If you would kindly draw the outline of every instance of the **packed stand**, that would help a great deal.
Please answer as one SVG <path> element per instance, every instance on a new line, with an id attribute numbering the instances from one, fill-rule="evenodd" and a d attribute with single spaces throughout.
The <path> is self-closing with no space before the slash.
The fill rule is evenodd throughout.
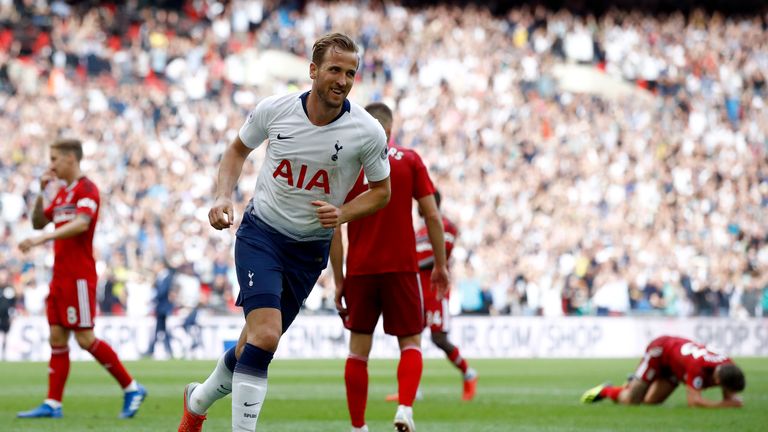
<path id="1" fill-rule="evenodd" d="M 0 152 L 0 266 L 9 270 L 24 313 L 43 314 L 52 253 L 44 247 L 25 256 L 15 246 L 32 231 L 28 212 L 47 162 L 46 145 L 59 136 L 81 137 L 85 144 L 84 172 L 100 187 L 103 201 L 94 244 L 100 273 L 101 312 L 142 316 L 153 313 L 153 291 L 168 267 L 188 276 L 176 284 L 178 308 L 229 313 L 237 290 L 232 257 L 233 233 L 210 229 L 207 220 L 218 157 L 237 132 L 248 112 L 263 96 L 306 88 L 304 79 L 262 80 L 257 54 L 273 48 L 308 58 L 312 40 L 332 29 L 353 35 L 363 47 L 360 81 L 350 97 L 361 104 L 380 99 L 396 108 L 396 142 L 419 150 L 443 195 L 443 210 L 461 229 L 452 265 L 455 312 L 527 315 L 614 315 L 633 314 L 755 316 L 768 309 L 768 125 L 765 73 L 768 69 L 768 16 L 741 20 L 706 14 L 655 16 L 613 11 L 596 18 L 538 9 L 518 8 L 499 18 L 478 7 L 409 9 L 388 3 L 367 8 L 351 2 L 309 3 L 302 9 L 267 1 L 233 1 L 227 4 L 191 1 L 179 11 L 111 5 L 83 9 L 61 2 L 25 2 L 23 9 L 0 1 L 0 128 L 5 134 Z M 630 97 L 600 97 L 561 90 L 553 70 L 562 64 L 586 65 L 637 87 Z M 236 201 L 239 215 L 255 184 L 263 150 L 244 168 Z M 332 311 L 332 279 L 325 274 L 306 306 L 313 311 Z"/>

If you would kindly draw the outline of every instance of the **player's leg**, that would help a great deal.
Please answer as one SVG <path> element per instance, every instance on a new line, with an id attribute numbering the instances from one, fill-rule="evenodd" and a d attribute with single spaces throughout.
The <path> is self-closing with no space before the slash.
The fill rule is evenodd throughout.
<path id="1" fill-rule="evenodd" d="M 92 329 L 79 329 L 75 331 L 75 337 L 80 347 L 89 352 L 115 379 L 123 390 L 124 394 L 123 401 L 123 406 L 119 416 L 121 418 L 132 418 L 138 411 L 141 405 L 147 396 L 147 390 L 133 378 L 123 365 L 117 354 L 114 350 L 106 341 L 96 338 Z"/>
<path id="2" fill-rule="evenodd" d="M 344 321 L 345 327 L 351 331 L 349 348 L 350 352 L 345 364 L 345 384 L 348 409 L 352 426 L 354 431 L 366 430 L 365 413 L 367 402 L 369 380 L 368 373 L 368 357 L 372 344 L 372 336 L 381 313 L 381 299 L 382 289 L 376 276 L 352 276 L 346 278 L 344 282 L 344 294 L 349 314 Z"/>
<path id="3" fill-rule="evenodd" d="M 373 338 L 372 334 L 359 333 L 352 331 L 350 337 L 350 352 L 345 364 L 345 373 L 344 375 L 348 410 L 352 426 L 354 431 L 358 431 L 367 430 L 365 418 L 365 413 L 367 402 L 369 379 L 367 366 Z"/>
<path id="4" fill-rule="evenodd" d="M 241 354 L 238 359 L 233 376 L 232 419 L 233 431 L 251 431 L 255 429 L 260 411 L 267 392 L 267 371 L 282 334 L 292 323 L 327 263 L 331 240 L 298 242 L 279 233 L 246 211 L 237 235 L 235 257 L 238 281 L 241 289 L 237 303 L 243 307 L 246 318 L 246 340 Z"/>
<path id="5" fill-rule="evenodd" d="M 473 369 L 469 367 L 468 363 L 461 354 L 459 348 L 452 344 L 448 339 L 448 332 L 450 328 L 450 316 L 448 302 L 448 298 L 437 299 L 435 294 L 431 293 L 431 297 L 425 301 L 427 312 L 426 316 L 428 320 L 427 325 L 431 328 L 431 341 L 444 352 L 451 363 L 461 371 L 463 380 L 463 384 L 462 399 L 466 401 L 472 400 L 476 392 L 477 382 L 477 372 Z"/>
<path id="6" fill-rule="evenodd" d="M 462 399 L 468 401 L 473 399 L 476 393 L 477 379 L 477 373 L 474 369 L 469 367 L 468 363 L 462 356 L 458 347 L 450 343 L 448 339 L 448 333 L 444 331 L 437 331 L 432 326 L 431 335 L 431 341 L 445 353 L 449 361 L 457 368 L 461 371 L 463 380 L 463 386 Z"/>
<path id="7" fill-rule="evenodd" d="M 660 376 L 661 366 L 660 362 L 663 351 L 662 345 L 664 341 L 660 338 L 651 342 L 647 348 L 645 353 L 629 382 L 622 386 L 613 386 L 607 383 L 602 384 L 586 391 L 581 398 L 582 403 L 594 403 L 606 398 L 622 404 L 638 404 L 643 403 L 646 394 L 651 383 Z"/>
<path id="8" fill-rule="evenodd" d="M 208 409 L 218 400 L 224 398 L 232 392 L 232 380 L 239 353 L 236 346 L 230 348 L 219 358 L 213 371 L 202 384 L 194 382 L 187 385 L 184 390 L 184 408 L 183 415 L 177 432 L 198 432 L 202 430 L 202 425 L 206 417 Z M 238 345 L 244 348 L 246 340 L 246 331 L 244 326 L 241 332 Z"/>
<path id="9" fill-rule="evenodd" d="M 658 378 L 651 383 L 644 397 L 643 403 L 648 404 L 661 404 L 670 396 L 677 386 L 677 384 L 665 378 Z"/>
<path id="10" fill-rule="evenodd" d="M 263 306 L 251 309 L 246 305 L 246 339 L 242 347 L 242 352 L 235 366 L 232 382 L 232 431 L 254 431 L 267 393 L 267 385 L 268 367 L 277 348 L 282 331 L 282 323 L 281 310 L 277 307 L 269 307 Z"/>
<path id="11" fill-rule="evenodd" d="M 650 386 L 649 383 L 639 379 L 633 379 L 620 390 L 615 397 L 614 394 L 611 390 L 606 390 L 606 394 L 617 403 L 628 405 L 633 405 L 642 403 L 647 393 Z"/>
<path id="12" fill-rule="evenodd" d="M 75 337 L 79 346 L 91 354 L 117 381 L 124 392 L 123 405 L 119 417 L 124 419 L 131 418 L 136 414 L 147 395 L 147 390 L 129 374 L 114 350 L 107 342 L 96 338 L 93 330 L 96 311 L 96 280 L 79 279 L 75 280 L 77 303 L 70 306 L 68 313 L 74 310 L 77 319 L 73 320 L 68 317 L 75 332 Z"/>
<path id="13" fill-rule="evenodd" d="M 418 273 L 396 273 L 386 275 L 390 292 L 386 296 L 382 296 L 382 314 L 384 318 L 384 329 L 387 334 L 397 336 L 401 352 L 397 373 L 398 385 L 399 405 L 393 422 L 397 431 L 413 431 L 415 427 L 413 419 L 413 405 L 419 385 L 423 369 L 423 360 L 421 350 L 421 333 L 424 327 L 424 306 Z"/>
<path id="14" fill-rule="evenodd" d="M 254 430 L 267 392 L 267 371 L 282 332 L 281 297 L 283 286 L 283 263 L 281 251 L 285 238 L 246 211 L 237 233 L 235 245 L 235 267 L 240 290 L 236 304 L 242 307 L 246 323 L 236 349 L 237 357 L 232 376 L 231 422 L 233 431 Z"/>
<path id="15" fill-rule="evenodd" d="M 49 360 L 48 389 L 47 399 L 38 407 L 28 411 L 20 412 L 16 415 L 21 418 L 62 417 L 63 413 L 62 407 L 63 393 L 70 369 L 70 363 L 68 343 L 70 332 L 63 324 L 69 321 L 75 321 L 75 315 L 60 294 L 61 288 L 56 281 L 52 281 L 50 287 L 51 292 L 46 301 L 46 313 L 49 324 L 49 341 L 51 348 L 51 356 Z"/>

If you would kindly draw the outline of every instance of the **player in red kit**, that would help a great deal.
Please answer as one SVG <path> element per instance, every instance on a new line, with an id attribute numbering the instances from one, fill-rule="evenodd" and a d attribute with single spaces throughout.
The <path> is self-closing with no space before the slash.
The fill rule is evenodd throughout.
<path id="1" fill-rule="evenodd" d="M 651 341 L 639 366 L 628 383 L 623 386 L 600 385 L 585 392 L 581 399 L 583 403 L 595 403 L 607 397 L 620 404 L 662 404 L 681 382 L 686 386 L 688 405 L 692 407 L 742 407 L 742 399 L 737 395 L 745 389 L 745 378 L 743 372 L 729 358 L 713 352 L 705 347 L 685 338 L 667 336 L 663 336 Z M 703 398 L 702 390 L 714 386 L 721 386 L 723 399 L 719 401 L 713 401 Z"/>
<path id="2" fill-rule="evenodd" d="M 80 164 L 83 154 L 82 146 L 79 140 L 59 140 L 50 146 L 50 166 L 41 179 L 41 191 L 56 178 L 64 182 L 51 203 L 44 210 L 42 194 L 37 197 L 32 215 L 32 221 L 34 229 L 41 229 L 51 222 L 55 224 L 55 230 L 22 241 L 18 247 L 25 253 L 35 246 L 54 240 L 54 263 L 49 295 L 46 302 L 50 333 L 51 355 L 49 366 L 49 382 L 47 399 L 40 406 L 32 410 L 18 413 L 19 418 L 63 417 L 62 404 L 64 388 L 70 367 L 68 340 L 73 330 L 78 344 L 93 355 L 119 383 L 124 391 L 124 402 L 120 418 L 131 418 L 136 414 L 147 393 L 145 389 L 133 379 L 123 366 L 114 350 L 106 342 L 96 338 L 93 330 L 96 311 L 96 267 L 93 255 L 93 240 L 100 202 L 99 191 L 95 184 L 81 173 Z"/>
<path id="3" fill-rule="evenodd" d="M 475 396 L 477 384 L 477 373 L 474 369 L 469 367 L 467 362 L 461 355 L 459 349 L 448 340 L 448 332 L 450 328 L 450 315 L 448 305 L 450 291 L 446 292 L 441 299 L 436 290 L 431 287 L 430 279 L 435 260 L 429 237 L 426 225 L 416 233 L 416 247 L 420 278 L 425 306 L 425 324 L 430 327 L 432 342 L 444 352 L 449 360 L 461 371 L 463 378 L 463 387 L 462 400 L 471 401 Z M 443 216 L 442 221 L 444 229 L 446 254 L 449 261 L 455 240 L 458 236 L 458 229 L 450 220 Z M 435 191 L 434 195 L 437 206 L 440 207 L 441 199 L 439 191 Z M 386 397 L 386 401 L 398 401 L 398 394 L 391 394 Z"/>
<path id="4" fill-rule="evenodd" d="M 434 197 L 434 188 L 425 166 L 416 152 L 396 146 L 390 146 L 388 155 L 391 168 L 391 197 L 388 205 L 374 214 L 348 224 L 349 248 L 346 264 L 346 278 L 343 273 L 343 245 L 340 231 L 336 229 L 331 247 L 331 258 L 336 286 L 336 306 L 350 332 L 350 353 L 345 365 L 345 379 L 348 405 L 353 431 L 368 431 L 365 421 L 368 385 L 367 361 L 372 345 L 372 336 L 380 315 L 383 316 L 384 332 L 397 337 L 401 352 L 397 373 L 399 396 L 399 405 L 393 422 L 397 431 L 414 431 L 412 407 L 423 369 L 423 363 L 420 346 L 420 336 L 424 326 L 423 298 L 419 282 L 415 234 L 413 230 L 412 203 L 416 199 L 429 231 L 429 238 L 435 252 L 435 262 L 431 277 L 431 287 L 444 294 L 448 287 L 448 277 L 442 221 Z M 375 103 L 366 107 L 367 111 L 381 123 L 389 138 L 393 119 L 391 110 L 384 104 Z M 362 175 L 347 197 L 349 201 L 367 189 L 366 179 Z"/>

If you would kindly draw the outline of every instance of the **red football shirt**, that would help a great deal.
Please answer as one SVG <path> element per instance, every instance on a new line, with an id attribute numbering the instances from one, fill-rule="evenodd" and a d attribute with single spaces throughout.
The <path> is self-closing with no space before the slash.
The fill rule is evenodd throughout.
<path id="1" fill-rule="evenodd" d="M 674 337 L 667 337 L 662 345 L 663 349 L 661 361 L 662 367 L 667 367 L 677 378 L 680 382 L 696 389 L 708 388 L 715 385 L 714 380 L 714 370 L 719 365 L 733 362 L 727 357 L 710 351 L 704 346 L 684 338 Z"/>
<path id="2" fill-rule="evenodd" d="M 347 258 L 347 275 L 378 274 L 396 272 L 417 272 L 416 245 L 412 214 L 413 199 L 419 199 L 434 193 L 434 187 L 427 170 L 418 154 L 412 150 L 392 145 L 389 150 L 391 193 L 391 197 L 387 206 L 372 215 L 348 223 L 349 247 Z M 367 182 L 362 173 L 346 198 L 351 200 L 368 189 Z"/>
<path id="3" fill-rule="evenodd" d="M 416 246 L 417 258 L 420 271 L 427 271 L 431 273 L 434 265 L 434 255 L 431 243 L 429 239 L 427 226 L 423 226 L 416 234 Z M 444 233 L 446 253 L 446 259 L 450 258 L 453 247 L 458 234 L 457 227 L 447 218 L 443 217 L 442 220 L 444 229 Z"/>
<path id="4" fill-rule="evenodd" d="M 58 279 L 82 278 L 92 280 L 97 279 L 95 261 L 93 255 L 93 239 L 98 216 L 100 201 L 98 188 L 92 181 L 85 177 L 81 177 L 70 185 L 60 189 L 54 199 L 44 212 L 47 219 L 51 220 L 57 228 L 72 220 L 79 214 L 87 215 L 90 219 L 88 230 L 71 238 L 54 240 L 54 255 L 53 278 Z"/>

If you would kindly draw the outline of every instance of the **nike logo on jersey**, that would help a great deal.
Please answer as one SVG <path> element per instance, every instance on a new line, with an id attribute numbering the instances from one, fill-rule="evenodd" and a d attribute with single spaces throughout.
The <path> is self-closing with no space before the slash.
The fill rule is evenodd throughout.
<path id="1" fill-rule="evenodd" d="M 253 403 L 244 402 L 244 406 L 247 407 L 251 407 L 259 404 L 261 402 L 257 402 Z"/>
<path id="2" fill-rule="evenodd" d="M 280 140 L 287 139 L 291 139 L 295 137 L 291 136 L 283 136 L 279 133 L 278 132 L 277 139 Z"/>

